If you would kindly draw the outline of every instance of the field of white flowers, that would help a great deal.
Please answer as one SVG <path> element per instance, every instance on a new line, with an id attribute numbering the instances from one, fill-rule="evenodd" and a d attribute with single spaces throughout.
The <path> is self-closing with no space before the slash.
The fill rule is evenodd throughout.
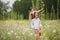
<path id="1" fill-rule="evenodd" d="M 33 33 L 34 30 L 33 31 L 28 20 L 6 20 L 4 21 L 0 20 L 0 40 L 34 40 L 35 39 L 34 32 Z M 43 20 L 41 21 L 42 23 L 42 34 L 40 38 L 42 40 L 60 40 L 60 20 Z"/>

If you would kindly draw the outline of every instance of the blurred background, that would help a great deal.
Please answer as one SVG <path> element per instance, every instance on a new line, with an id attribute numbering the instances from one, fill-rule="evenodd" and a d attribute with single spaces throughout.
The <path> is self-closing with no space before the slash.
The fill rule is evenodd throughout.
<path id="1" fill-rule="evenodd" d="M 29 18 L 29 12 L 32 8 L 38 10 L 42 8 L 43 8 L 45 9 L 41 12 L 40 17 L 42 19 L 55 20 L 60 19 L 60 0 L 0 0 L 0 20 L 9 20 L 7 19 L 11 20 L 10 19 L 14 20 L 27 19 Z"/>
<path id="2" fill-rule="evenodd" d="M 32 8 L 38 10 L 39 10 L 43 8 L 43 10 L 44 11 L 40 12 L 39 16 L 40 14 L 39 18 L 41 19 L 42 26 L 41 30 L 42 28 L 42 34 L 40 38 L 42 40 L 60 40 L 60 0 L 0 0 L 0 40 L 34 40 L 35 38 L 34 33 L 30 25 L 29 18 L 29 12 L 30 12 Z"/>

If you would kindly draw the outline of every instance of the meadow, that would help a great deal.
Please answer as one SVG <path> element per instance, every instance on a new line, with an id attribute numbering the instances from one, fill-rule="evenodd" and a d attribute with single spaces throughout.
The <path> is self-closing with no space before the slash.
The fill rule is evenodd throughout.
<path id="1" fill-rule="evenodd" d="M 34 40 L 35 39 L 34 30 L 32 29 L 28 20 L 2 20 L 4 21 L 0 20 L 0 40 Z M 41 29 L 42 31 L 42 35 L 40 36 L 40 40 L 60 40 L 60 20 L 41 20 L 42 25 Z"/>

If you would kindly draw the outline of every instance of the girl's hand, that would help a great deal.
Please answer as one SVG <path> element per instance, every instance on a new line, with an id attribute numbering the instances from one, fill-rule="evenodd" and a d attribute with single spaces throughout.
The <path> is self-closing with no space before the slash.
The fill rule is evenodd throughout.
<path id="1" fill-rule="evenodd" d="M 36 11 L 32 10 L 31 9 L 30 14 L 34 14 L 34 12 Z"/>
<path id="2" fill-rule="evenodd" d="M 42 7 L 42 9 L 37 11 L 38 13 L 42 11 L 43 9 Z"/>

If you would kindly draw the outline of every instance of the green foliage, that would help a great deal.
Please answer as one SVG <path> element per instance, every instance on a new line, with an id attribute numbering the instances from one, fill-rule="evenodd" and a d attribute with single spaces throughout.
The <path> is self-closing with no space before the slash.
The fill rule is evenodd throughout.
<path id="1" fill-rule="evenodd" d="M 14 5 L 13 6 L 13 10 L 18 13 L 16 14 L 19 15 L 22 13 L 22 14 L 24 18 L 24 19 L 28 19 L 30 7 L 31 7 L 31 0 L 22 0 L 20 1 L 15 1 Z"/>
<path id="2" fill-rule="evenodd" d="M 46 19 L 51 20 L 60 19 L 60 13 L 59 15 L 60 11 L 59 8 L 60 10 L 60 0 L 19 0 L 21 1 L 17 0 L 15 1 L 12 8 L 11 7 L 11 12 L 7 12 L 7 9 L 10 7 L 6 6 L 10 3 L 8 2 L 9 3 L 5 3 L 0 0 L 0 20 L 4 19 L 2 20 L 11 19 L 15 19 L 13 20 L 17 19 L 15 20 L 24 19 L 28 19 L 29 17 L 29 12 L 31 8 L 38 10 L 41 10 L 39 9 L 44 8 L 43 11 L 45 12 L 42 12 L 40 18 L 42 19 Z"/>
<path id="3" fill-rule="evenodd" d="M 60 24 L 59 21 L 57 21 L 58 23 L 56 24 L 56 22 L 53 20 L 52 22 L 50 21 L 50 22 L 45 22 L 46 26 L 44 27 L 44 31 L 43 32 L 45 31 L 45 35 L 47 39 L 49 39 L 49 40 L 59 40 L 59 36 L 60 36 L 59 29 L 60 27 L 59 27 L 59 24 Z M 52 23 L 54 23 L 53 25 Z M 57 27 L 58 26 L 58 27 Z M 44 33 L 43 33 L 44 34 Z"/>
<path id="4" fill-rule="evenodd" d="M 3 4 L 0 0 L 0 19 L 2 19 L 2 8 Z"/>
<path id="5" fill-rule="evenodd" d="M 7 9 L 10 7 L 6 6 L 10 3 L 5 3 L 0 0 L 0 20 L 2 20 L 3 18 L 3 20 L 7 19 Z"/>
<path id="6" fill-rule="evenodd" d="M 42 20 L 46 19 L 45 18 L 45 14 L 44 13 L 46 12 L 41 12 L 39 18 Z"/>

